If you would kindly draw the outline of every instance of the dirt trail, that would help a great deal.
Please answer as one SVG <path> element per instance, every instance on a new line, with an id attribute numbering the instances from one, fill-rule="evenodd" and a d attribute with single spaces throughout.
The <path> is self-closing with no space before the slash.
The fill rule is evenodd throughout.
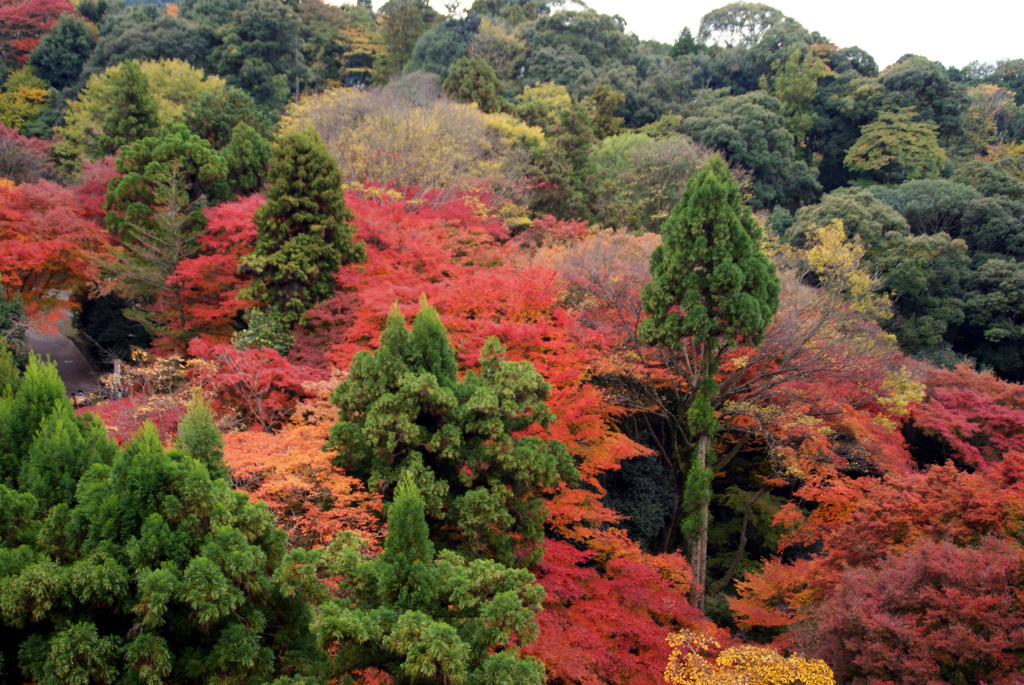
<path id="1" fill-rule="evenodd" d="M 26 337 L 27 346 L 34 352 L 44 358 L 56 362 L 58 372 L 66 387 L 67 395 L 72 396 L 79 391 L 86 395 L 101 388 L 97 375 L 85 357 L 75 344 L 64 332 L 70 332 L 70 319 L 66 317 L 57 323 L 55 330 L 41 331 L 30 329 Z"/>

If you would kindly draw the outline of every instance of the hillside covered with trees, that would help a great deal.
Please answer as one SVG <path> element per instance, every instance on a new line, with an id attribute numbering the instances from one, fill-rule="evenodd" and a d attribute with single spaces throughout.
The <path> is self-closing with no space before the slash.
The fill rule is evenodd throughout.
<path id="1" fill-rule="evenodd" d="M 839 46 L 768 5 L 737 2 L 712 11 L 671 45 L 636 39 L 619 18 L 543 0 L 478 0 L 437 12 L 422 0 L 332 6 L 319 0 L 1 0 L 0 42 L 0 681 L 37 683 L 514 684 L 1014 685 L 1024 678 L 1024 156 L 1024 59 L 950 66 L 913 54 L 883 68 L 857 46 Z M 89 353 L 103 384 L 69 395 L 55 365 L 32 353 L 33 337 L 60 328 Z"/>

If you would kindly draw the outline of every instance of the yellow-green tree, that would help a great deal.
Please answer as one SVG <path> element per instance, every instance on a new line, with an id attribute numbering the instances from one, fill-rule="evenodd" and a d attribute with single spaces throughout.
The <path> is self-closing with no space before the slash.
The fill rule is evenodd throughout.
<path id="1" fill-rule="evenodd" d="M 814 124 L 816 117 L 813 106 L 813 101 L 817 91 L 817 83 L 830 71 L 822 59 L 808 50 L 803 51 L 794 47 L 784 64 L 780 59 L 773 63 L 774 74 L 769 81 L 762 76 L 761 88 L 770 92 L 782 102 L 781 113 L 784 119 L 786 128 L 793 134 L 798 146 L 803 147 L 806 136 Z"/>
<path id="2" fill-rule="evenodd" d="M 946 155 L 938 143 L 936 124 L 916 120 L 918 112 L 910 106 L 893 112 L 882 112 L 875 121 L 862 127 L 860 136 L 847 152 L 843 164 L 850 170 L 869 174 L 887 183 L 924 178 L 937 178 L 945 162 Z"/>
<path id="3" fill-rule="evenodd" d="M 6 126 L 25 133 L 25 128 L 39 116 L 47 105 L 48 97 L 47 83 L 33 74 L 31 67 L 26 65 L 9 75 L 0 92 L 0 121 Z"/>
<path id="4" fill-rule="evenodd" d="M 537 132 L 524 127 L 510 127 L 505 116 L 484 114 L 474 106 L 438 99 L 425 104 L 415 103 L 388 89 L 370 90 L 341 88 L 307 98 L 289 107 L 282 121 L 282 130 L 314 127 L 340 166 L 343 183 L 361 189 L 364 185 L 394 189 L 412 203 L 445 201 L 455 195 L 478 190 L 488 190 L 495 206 L 515 196 L 521 187 L 527 159 L 524 146 L 536 142 Z"/>
<path id="5" fill-rule="evenodd" d="M 224 80 L 217 76 L 207 76 L 203 71 L 181 60 L 142 61 L 139 67 L 149 83 L 149 89 L 157 104 L 157 116 L 160 123 L 176 123 L 184 120 L 186 111 L 195 109 L 203 95 L 222 91 L 225 86 Z M 121 63 L 91 77 L 77 99 L 69 102 L 64 125 L 56 130 L 76 152 L 83 152 L 95 156 L 101 154 L 100 143 L 104 123 L 110 112 L 113 93 L 119 76 L 125 68 L 125 63 Z"/>

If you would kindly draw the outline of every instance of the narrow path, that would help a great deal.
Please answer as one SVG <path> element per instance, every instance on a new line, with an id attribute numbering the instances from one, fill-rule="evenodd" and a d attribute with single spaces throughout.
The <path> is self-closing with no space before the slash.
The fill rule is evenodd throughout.
<path id="1" fill-rule="evenodd" d="M 57 323 L 56 330 L 41 332 L 31 328 L 26 337 L 26 343 L 29 348 L 44 359 L 48 358 L 56 363 L 58 372 L 65 385 L 67 394 L 72 396 L 80 391 L 87 395 L 100 389 L 99 378 L 85 357 L 72 340 L 61 331 L 70 331 L 70 319 L 66 317 Z"/>

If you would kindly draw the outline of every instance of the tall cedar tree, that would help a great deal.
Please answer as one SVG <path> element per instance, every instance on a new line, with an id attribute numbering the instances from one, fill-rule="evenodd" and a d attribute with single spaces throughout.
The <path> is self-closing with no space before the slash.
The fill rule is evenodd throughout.
<path id="1" fill-rule="evenodd" d="M 112 81 L 115 86 L 109 112 L 103 124 L 102 149 L 109 154 L 115 153 L 120 147 L 154 134 L 159 127 L 157 100 L 150 91 L 149 83 L 137 60 L 128 60 Z"/>
<path id="2" fill-rule="evenodd" d="M 423 497 L 435 538 L 442 547 L 454 547 L 468 557 L 492 557 L 503 564 L 521 566 L 539 561 L 546 511 L 541 491 L 578 476 L 563 443 L 520 434 L 535 424 L 547 427 L 555 418 L 546 404 L 551 388 L 528 362 L 507 362 L 498 339 L 489 337 L 481 352 L 478 371 L 469 371 L 462 380 L 458 379 L 456 356 L 436 310 L 424 304 L 409 331 L 397 306 L 389 315 L 377 353 L 361 352 L 353 359 L 348 376 L 331 396 L 343 419 L 333 427 L 331 444 L 339 450 L 341 466 L 389 499 L 401 472 L 410 471 Z"/>
<path id="3" fill-rule="evenodd" d="M 682 523 L 691 540 L 690 562 L 695 574 L 690 603 L 702 609 L 706 575 L 708 511 L 712 473 L 706 464 L 710 444 L 717 429 L 715 406 L 717 390 L 715 375 L 725 352 L 740 341 L 757 345 L 779 308 L 780 284 L 772 264 L 760 248 L 761 228 L 741 200 L 740 186 L 731 178 L 727 165 L 717 155 L 694 174 L 687 184 L 683 195 L 662 228 L 662 244 L 653 251 L 650 264 L 652 280 L 642 291 L 642 305 L 649 317 L 641 325 L 639 333 L 644 342 L 667 347 L 688 357 L 690 394 L 679 399 L 678 422 L 682 435 L 676 457 L 681 462 L 683 446 L 697 446 L 685 484 L 684 499 L 693 513 Z"/>
<path id="4" fill-rule="evenodd" d="M 353 242 L 352 214 L 344 203 L 341 174 L 337 164 L 315 130 L 309 129 L 282 134 L 272 150 L 268 175 L 267 203 L 256 213 L 257 239 L 253 253 L 241 260 L 241 269 L 254 275 L 253 284 L 248 295 L 280 310 L 287 325 L 293 325 L 301 320 L 307 308 L 333 295 L 335 273 L 340 265 L 365 261 L 363 244 Z"/>
<path id="5" fill-rule="evenodd" d="M 545 593 L 528 570 L 509 568 L 491 560 L 478 559 L 468 562 L 450 550 L 435 552 L 424 510 L 424 499 L 417 490 L 411 470 L 402 474 L 388 517 L 388 530 L 383 553 L 368 560 L 363 539 L 351 533 L 338 536 L 328 551 L 330 572 L 341 576 L 351 595 L 322 605 L 312 628 L 331 655 L 340 674 L 357 669 L 380 668 L 392 676 L 395 683 L 513 683 L 520 685 L 541 685 L 544 681 L 544 666 L 534 658 L 520 658 L 517 643 L 528 643 L 537 637 L 536 615 Z"/>

